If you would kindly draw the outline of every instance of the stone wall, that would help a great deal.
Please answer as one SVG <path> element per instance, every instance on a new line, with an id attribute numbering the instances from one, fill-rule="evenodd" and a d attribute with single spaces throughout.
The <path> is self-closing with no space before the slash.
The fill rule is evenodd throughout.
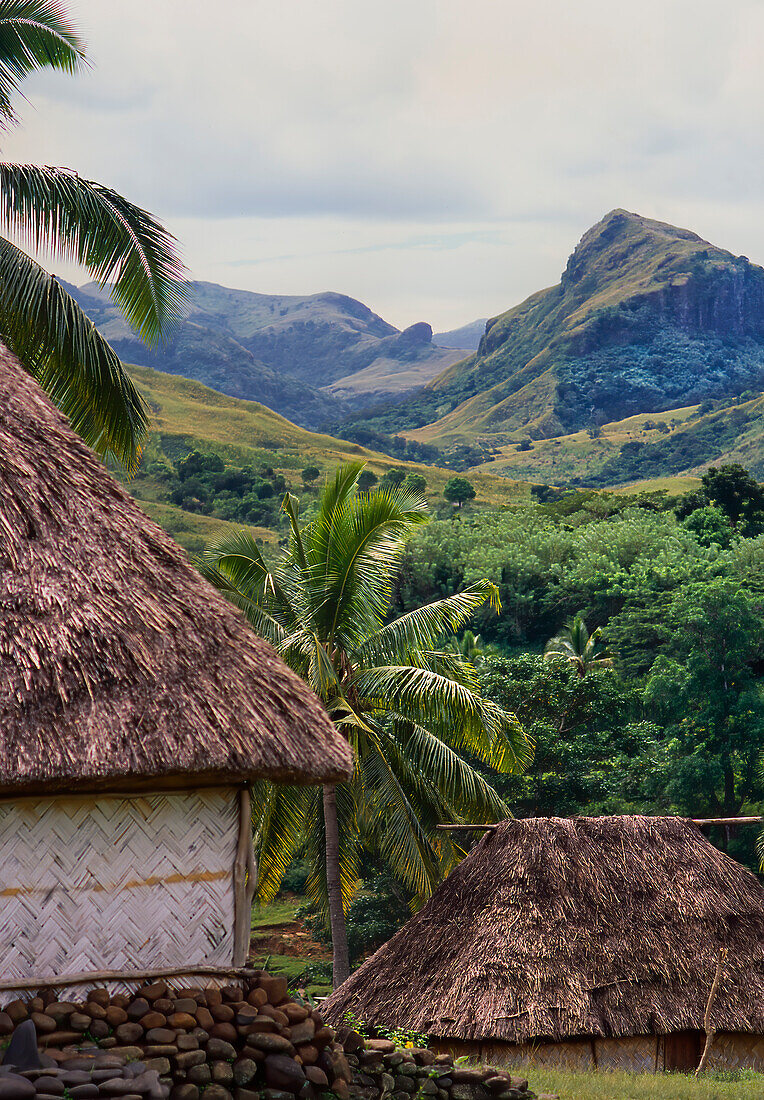
<path id="1" fill-rule="evenodd" d="M 11 1001 L 0 1014 L 0 1037 L 11 1037 L 19 1025 L 30 1020 L 49 1064 L 66 1068 L 75 1057 L 108 1055 L 156 1076 L 160 1089 L 173 1100 L 221 1100 L 427 1100 L 533 1100 L 526 1080 L 495 1069 L 455 1066 L 450 1055 L 423 1049 L 399 1049 L 387 1039 L 369 1040 L 346 1028 L 338 1037 L 313 1006 L 290 1000 L 285 979 L 250 970 L 242 980 L 219 989 L 192 987 L 171 989 L 164 980 L 148 984 L 130 993 L 112 993 L 100 986 L 90 990 L 78 1001 L 59 1001 L 52 990 L 41 991 L 36 997 Z M 80 1100 L 95 1100 L 100 1093 L 91 1090 Z"/>

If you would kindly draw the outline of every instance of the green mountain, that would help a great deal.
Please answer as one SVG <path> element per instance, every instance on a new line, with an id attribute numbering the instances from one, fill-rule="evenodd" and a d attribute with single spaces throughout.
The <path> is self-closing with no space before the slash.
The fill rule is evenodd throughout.
<path id="1" fill-rule="evenodd" d="M 525 438 L 550 438 L 633 415 L 681 407 L 709 399 L 732 399 L 747 389 L 761 389 L 764 375 L 764 270 L 709 244 L 694 233 L 616 209 L 583 236 L 557 285 L 539 292 L 488 323 L 476 353 L 444 372 L 424 390 L 369 421 L 386 431 L 402 431 L 447 449 L 479 441 L 483 448 Z"/>
<path id="2" fill-rule="evenodd" d="M 350 411 L 383 400 L 395 400 L 427 382 L 463 356 L 466 352 L 434 346 L 430 326 L 422 322 L 400 332 L 358 301 L 340 294 L 326 293 L 302 297 L 259 294 L 201 282 L 189 283 L 189 312 L 169 345 L 154 351 L 144 348 L 107 294 L 94 284 L 69 289 L 124 361 L 191 378 L 236 397 L 257 400 L 299 424 L 314 428 L 347 415 Z"/>
<path id="3" fill-rule="evenodd" d="M 592 428 L 554 437 L 493 446 L 483 462 L 470 468 L 467 477 L 484 470 L 512 478 L 558 485 L 599 487 L 640 486 L 678 492 L 711 465 L 741 464 L 760 480 L 764 480 L 764 395 L 747 391 L 731 405 L 708 401 L 701 404 L 652 414 L 640 414 Z"/>

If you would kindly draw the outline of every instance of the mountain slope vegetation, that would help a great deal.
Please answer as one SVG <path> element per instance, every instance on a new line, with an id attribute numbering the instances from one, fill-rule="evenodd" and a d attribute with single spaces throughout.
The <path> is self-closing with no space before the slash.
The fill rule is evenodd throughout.
<path id="1" fill-rule="evenodd" d="M 400 460 L 362 446 L 302 429 L 259 403 L 237 399 L 187 379 L 139 366 L 128 366 L 129 373 L 152 413 L 151 433 L 139 469 L 127 486 L 155 520 L 192 553 L 201 550 L 227 522 L 249 525 L 264 542 L 275 542 L 279 526 L 278 510 L 283 489 L 305 494 L 308 503 L 316 493 L 305 486 L 302 471 L 313 466 L 316 484 L 343 462 L 362 460 L 378 479 L 394 468 L 425 478 L 425 496 L 444 507 L 443 490 L 454 471 Z M 221 482 L 221 497 L 225 507 L 216 507 L 212 515 L 198 492 L 199 477 L 185 478 L 184 492 L 176 493 L 176 469 L 194 453 L 217 460 L 222 477 L 231 476 L 230 483 Z M 510 504 L 529 497 L 529 487 L 487 470 L 478 472 L 472 480 L 477 492 L 477 506 Z M 253 490 L 262 508 L 243 509 L 236 479 L 247 481 L 246 492 Z"/>
<path id="2" fill-rule="evenodd" d="M 569 260 L 559 284 L 539 292 L 488 323 L 476 353 L 448 369 L 422 391 L 370 421 L 386 431 L 402 431 L 446 448 L 482 437 L 500 445 L 513 439 L 554 437 L 639 413 L 663 411 L 711 399 L 734 398 L 747 389 L 760 389 L 764 375 L 764 270 L 709 244 L 694 233 L 616 209 L 586 233 Z"/>

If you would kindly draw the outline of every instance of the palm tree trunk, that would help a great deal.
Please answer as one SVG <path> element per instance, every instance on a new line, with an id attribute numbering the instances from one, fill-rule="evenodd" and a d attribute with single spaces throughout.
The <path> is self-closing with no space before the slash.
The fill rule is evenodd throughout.
<path id="1" fill-rule="evenodd" d="M 333 951 L 333 986 L 335 990 L 350 974 L 349 954 L 341 888 L 339 862 L 339 839 L 336 802 L 336 789 L 334 785 L 323 785 L 323 805 L 326 845 L 326 873 Z"/>

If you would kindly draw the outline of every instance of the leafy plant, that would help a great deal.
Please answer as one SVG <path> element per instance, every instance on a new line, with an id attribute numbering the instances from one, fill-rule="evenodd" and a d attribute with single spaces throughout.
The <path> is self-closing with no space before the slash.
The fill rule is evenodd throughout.
<path id="1" fill-rule="evenodd" d="M 550 661 L 561 660 L 572 665 L 579 676 L 583 677 L 592 669 L 612 666 L 612 660 L 603 641 L 601 628 L 597 628 L 590 634 L 582 615 L 578 613 L 563 630 L 547 642 L 544 652 L 545 659 Z"/>

